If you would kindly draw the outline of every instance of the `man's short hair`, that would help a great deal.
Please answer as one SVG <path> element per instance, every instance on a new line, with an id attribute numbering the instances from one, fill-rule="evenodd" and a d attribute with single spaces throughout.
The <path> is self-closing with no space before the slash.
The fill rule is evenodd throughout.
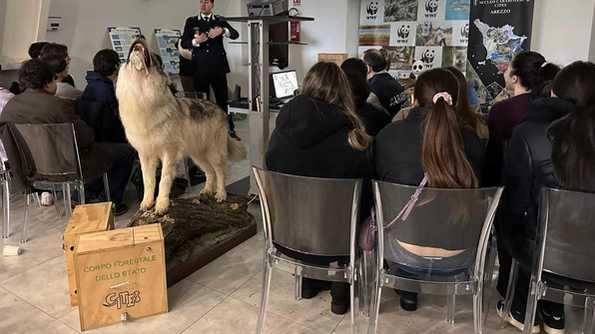
<path id="1" fill-rule="evenodd" d="M 39 57 L 42 49 L 45 45 L 50 44 L 47 42 L 35 42 L 31 44 L 28 50 L 28 53 L 31 59 L 35 59 Z"/>
<path id="2" fill-rule="evenodd" d="M 21 67 L 19 71 L 19 83 L 23 89 L 41 89 L 54 80 L 55 75 L 46 63 L 38 59 L 32 59 L 25 62 Z"/>
<path id="3" fill-rule="evenodd" d="M 96 53 L 93 59 L 94 71 L 97 72 L 106 77 L 113 75 L 118 69 L 120 62 L 119 58 L 118 53 L 111 49 L 103 49 Z"/>
<path id="4" fill-rule="evenodd" d="M 374 49 L 370 49 L 365 51 L 363 59 L 366 64 L 371 67 L 374 72 L 379 72 L 385 70 L 387 67 L 387 62 L 385 56 L 378 50 Z"/>
<path id="5" fill-rule="evenodd" d="M 49 68 L 52 73 L 57 74 L 62 72 L 66 70 L 67 66 L 67 63 L 65 59 L 61 57 L 57 56 L 52 56 L 54 57 L 47 57 L 39 58 L 39 60 L 43 61 Z"/>
<path id="6" fill-rule="evenodd" d="M 65 45 L 60 44 L 56 43 L 46 43 L 48 44 L 44 45 L 42 49 L 39 57 L 41 58 L 56 57 L 60 57 L 64 59 L 68 56 L 68 47 Z"/>

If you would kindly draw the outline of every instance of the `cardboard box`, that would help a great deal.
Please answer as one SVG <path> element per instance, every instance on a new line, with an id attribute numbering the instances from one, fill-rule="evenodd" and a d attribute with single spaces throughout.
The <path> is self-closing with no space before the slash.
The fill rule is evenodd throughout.
<path id="1" fill-rule="evenodd" d="M 318 56 L 318 61 L 331 62 L 336 64 L 339 66 L 348 58 L 348 54 L 344 53 L 319 53 Z"/>
<path id="2" fill-rule="evenodd" d="M 167 312 L 168 310 L 165 263 L 165 256 L 162 230 L 160 224 L 152 224 L 138 227 L 81 235 L 75 253 L 75 264 L 79 296 L 79 311 L 81 331 L 109 325 L 128 319 L 132 320 Z"/>
<path id="3" fill-rule="evenodd" d="M 76 206 L 65 229 L 63 237 L 63 248 L 66 258 L 66 260 L 69 289 L 70 302 L 72 306 L 78 306 L 78 299 L 76 279 L 74 271 L 74 253 L 79 236 L 87 233 L 100 232 L 110 230 L 114 228 L 114 217 L 112 211 L 112 202 L 89 204 Z"/>

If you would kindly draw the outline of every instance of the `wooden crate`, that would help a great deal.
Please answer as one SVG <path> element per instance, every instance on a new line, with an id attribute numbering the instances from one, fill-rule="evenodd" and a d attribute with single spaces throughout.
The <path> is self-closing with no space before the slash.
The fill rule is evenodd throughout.
<path id="1" fill-rule="evenodd" d="M 319 53 L 318 56 L 318 61 L 331 62 L 336 64 L 339 66 L 348 58 L 348 54 L 344 53 Z"/>
<path id="2" fill-rule="evenodd" d="M 78 306 L 78 300 L 76 278 L 74 272 L 74 253 L 79 235 L 89 233 L 106 231 L 114 228 L 114 217 L 112 211 L 112 202 L 103 203 L 80 205 L 76 206 L 68 223 L 64 232 L 63 239 L 63 248 L 66 258 L 66 269 L 68 278 L 70 302 L 72 306 Z"/>
<path id="3" fill-rule="evenodd" d="M 113 324 L 127 319 L 131 320 L 167 312 L 168 310 L 165 267 L 165 256 L 162 230 L 160 223 L 130 228 L 81 235 L 75 252 L 75 264 L 79 296 L 79 311 L 81 330 L 86 330 Z"/>

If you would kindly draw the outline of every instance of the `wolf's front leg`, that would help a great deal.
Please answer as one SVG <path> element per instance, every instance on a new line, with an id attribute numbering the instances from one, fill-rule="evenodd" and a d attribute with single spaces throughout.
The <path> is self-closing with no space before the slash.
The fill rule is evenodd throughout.
<path id="1" fill-rule="evenodd" d="M 155 213 L 159 215 L 163 215 L 168 211 L 170 204 L 169 196 L 171 188 L 175 175 L 175 159 L 168 155 L 165 155 L 162 160 L 162 164 L 161 179 L 159 185 L 159 192 L 156 203 L 155 208 Z"/>
<path id="2" fill-rule="evenodd" d="M 139 155 L 140 161 L 143 178 L 143 184 L 144 192 L 143 199 L 140 205 L 140 210 L 148 210 L 153 206 L 154 202 L 154 195 L 156 174 L 157 160 L 151 157 L 144 155 Z"/>

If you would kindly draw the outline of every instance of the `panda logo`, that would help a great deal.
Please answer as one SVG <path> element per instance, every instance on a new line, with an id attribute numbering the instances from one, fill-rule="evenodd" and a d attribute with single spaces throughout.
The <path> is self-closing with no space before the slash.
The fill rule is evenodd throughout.
<path id="1" fill-rule="evenodd" d="M 369 18 L 375 18 L 378 12 L 378 2 L 376 1 L 371 1 L 368 5 L 366 10 L 368 15 L 369 15 Z"/>
<path id="2" fill-rule="evenodd" d="M 412 68 L 412 72 L 415 77 L 419 76 L 425 69 L 426 67 L 423 61 L 419 60 L 417 60 L 413 63 Z"/>
<path id="3" fill-rule="evenodd" d="M 403 25 L 398 29 L 397 33 L 398 37 L 402 39 L 408 39 L 410 32 L 411 27 L 408 25 Z"/>
<path id="4" fill-rule="evenodd" d="M 469 24 L 467 24 L 461 27 L 461 34 L 464 40 L 469 38 L 469 28 L 470 30 Z"/>
<path id="5" fill-rule="evenodd" d="M 428 13 L 435 14 L 438 12 L 438 0 L 427 0 L 425 6 L 425 8 Z"/>
<path id="6" fill-rule="evenodd" d="M 425 64 L 426 68 L 431 68 L 433 65 L 435 58 L 435 50 L 428 49 L 423 52 L 421 57 L 421 61 Z"/>

